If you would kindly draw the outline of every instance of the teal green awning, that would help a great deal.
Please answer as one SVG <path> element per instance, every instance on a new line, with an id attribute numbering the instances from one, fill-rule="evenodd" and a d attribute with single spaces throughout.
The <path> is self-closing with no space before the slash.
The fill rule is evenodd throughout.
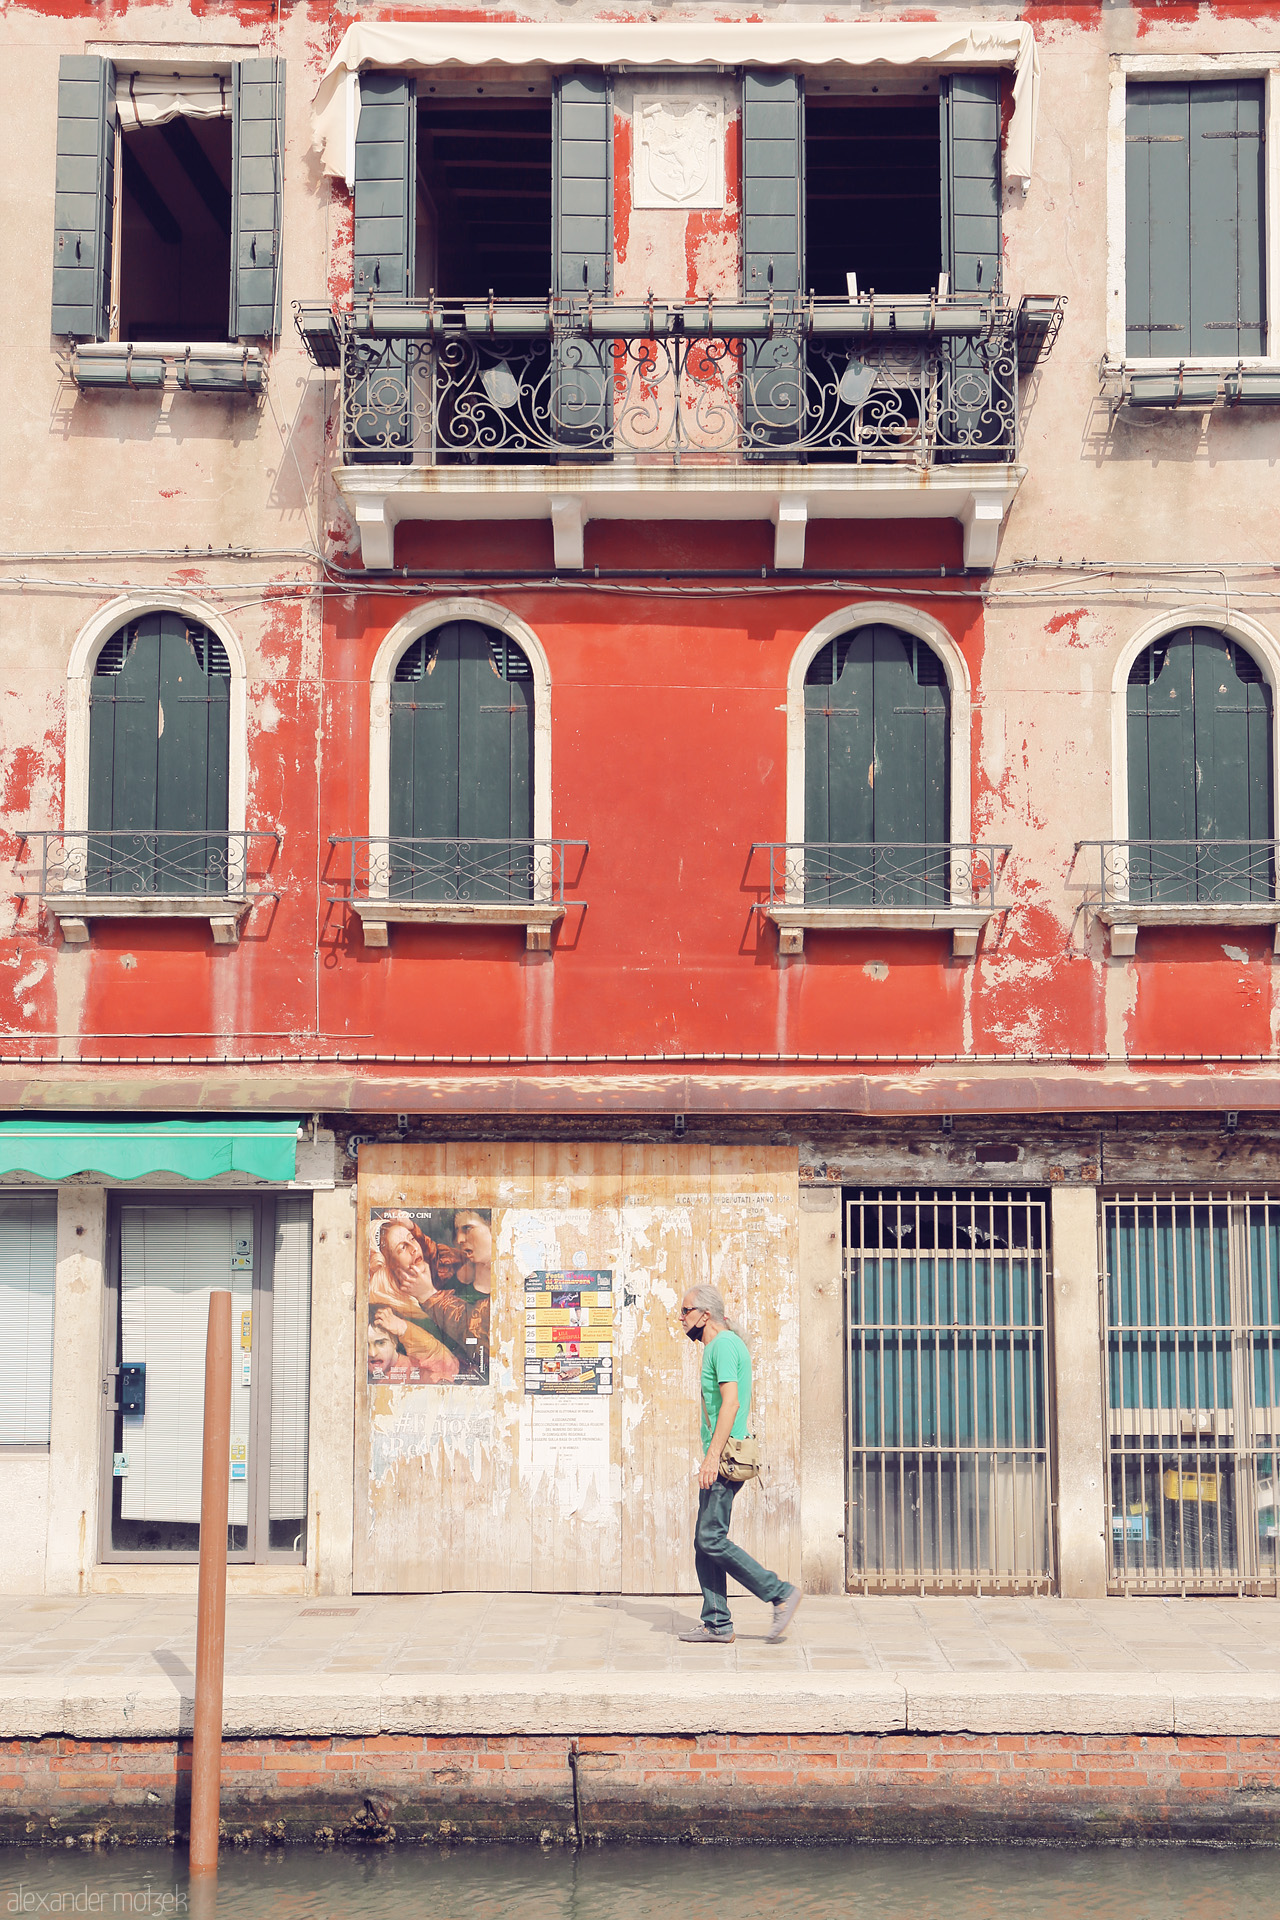
<path id="1" fill-rule="evenodd" d="M 295 1178 L 298 1115 L 243 1118 L 145 1120 L 31 1117 L 0 1120 L 0 1173 L 25 1172 L 53 1182 L 91 1171 L 122 1180 L 133 1180 L 158 1172 L 171 1172 L 196 1181 L 227 1173 L 241 1173 L 280 1183 Z"/>

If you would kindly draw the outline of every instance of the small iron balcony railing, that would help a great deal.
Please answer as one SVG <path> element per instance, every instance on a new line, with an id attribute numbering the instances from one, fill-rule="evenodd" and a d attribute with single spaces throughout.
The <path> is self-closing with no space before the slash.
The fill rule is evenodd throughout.
<path id="1" fill-rule="evenodd" d="M 1115 907 L 1267 904 L 1276 900 L 1277 852 L 1280 842 L 1273 840 L 1148 840 L 1080 842 L 1081 849 L 1097 850 L 1100 857 L 1100 883 L 1094 904 L 1104 910 Z"/>
<path id="2" fill-rule="evenodd" d="M 746 460 L 885 462 L 923 468 L 954 461 L 1013 461 L 1017 454 L 1019 339 L 1015 316 L 1004 299 L 969 296 L 854 301 L 791 295 L 729 302 L 610 301 L 597 299 L 396 301 L 371 298 L 350 315 L 300 307 L 297 321 L 314 359 L 341 369 L 340 449 L 343 460 L 435 466 L 624 459 L 659 465 Z"/>
<path id="3" fill-rule="evenodd" d="M 588 842 L 552 839 L 509 840 L 474 836 L 452 838 L 332 835 L 330 846 L 348 849 L 348 868 L 339 899 L 351 906 L 417 902 L 476 906 L 532 904 L 564 906 L 584 904 L 566 898 L 566 862 L 572 853 L 586 854 Z"/>
<path id="4" fill-rule="evenodd" d="M 33 881 L 19 890 L 19 897 L 53 900 L 116 896 L 242 900 L 279 896 L 280 888 L 271 882 L 269 868 L 282 840 L 279 831 L 130 830 L 21 830 L 21 839 L 36 852 L 35 860 L 21 868 Z"/>
<path id="5" fill-rule="evenodd" d="M 756 843 L 752 853 L 765 853 L 769 862 L 769 894 L 763 910 L 776 906 L 852 908 L 977 908 L 995 912 L 997 872 L 1010 851 L 1009 846 L 943 843 Z"/>

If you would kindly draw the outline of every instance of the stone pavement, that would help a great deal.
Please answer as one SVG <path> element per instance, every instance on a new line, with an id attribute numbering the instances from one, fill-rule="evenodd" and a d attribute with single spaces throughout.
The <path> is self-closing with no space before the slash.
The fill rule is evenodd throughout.
<path id="1" fill-rule="evenodd" d="M 382 1677 L 587 1674 L 790 1673 L 1114 1674 L 1280 1675 L 1280 1601 L 1253 1599 L 1113 1599 L 1089 1602 L 1013 1598 L 808 1596 L 781 1645 L 766 1645 L 770 1609 L 740 1593 L 732 1598 L 739 1639 L 726 1649 L 682 1645 L 676 1633 L 697 1620 L 697 1597 L 455 1593 L 342 1599 L 228 1598 L 226 1668 L 228 1677 Z M 83 1598 L 0 1597 L 0 1678 L 10 1685 L 21 1676 L 90 1688 L 104 1678 L 188 1676 L 194 1659 L 194 1597 L 96 1596 Z"/>
<path id="2" fill-rule="evenodd" d="M 675 1635 L 697 1617 L 694 1598 L 520 1595 L 507 1593 L 337 1599 L 235 1598 L 228 1600 L 225 1717 L 228 1735 L 523 1734 L 967 1731 L 1280 1735 L 1280 1602 L 1264 1600 L 1107 1600 L 808 1597 L 783 1644 L 766 1645 L 769 1609 L 741 1595 L 733 1601 L 739 1637 L 730 1648 L 686 1646 Z M 195 1602 L 189 1597 L 0 1598 L 0 1738 L 171 1738 L 191 1726 Z"/>

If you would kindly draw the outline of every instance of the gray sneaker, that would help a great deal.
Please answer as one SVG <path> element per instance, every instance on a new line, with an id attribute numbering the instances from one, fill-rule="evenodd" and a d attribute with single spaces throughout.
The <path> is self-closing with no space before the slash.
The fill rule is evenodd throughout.
<path id="1" fill-rule="evenodd" d="M 773 1603 L 773 1625 L 766 1639 L 769 1644 L 781 1640 L 803 1597 L 801 1589 L 794 1585 L 789 1587 L 783 1598 Z"/>
<path id="2" fill-rule="evenodd" d="M 711 1629 L 703 1625 L 680 1632 L 678 1638 L 681 1642 L 692 1643 L 704 1643 L 727 1644 L 733 1643 L 736 1636 L 732 1627 L 724 1629 Z"/>

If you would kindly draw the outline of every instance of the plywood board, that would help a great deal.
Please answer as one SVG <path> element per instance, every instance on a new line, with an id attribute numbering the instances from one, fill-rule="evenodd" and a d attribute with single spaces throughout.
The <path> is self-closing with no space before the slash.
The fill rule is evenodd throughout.
<path id="1" fill-rule="evenodd" d="M 752 1343 L 756 1385 L 755 1431 L 763 1438 L 769 1468 L 766 1483 L 739 1496 L 734 1537 L 787 1578 L 799 1577 L 797 1161 L 789 1149 L 492 1143 L 364 1147 L 360 1155 L 359 1324 L 368 1323 L 371 1222 L 386 1210 L 480 1209 L 490 1220 L 492 1237 L 488 1378 L 484 1384 L 411 1382 L 405 1371 L 373 1381 L 358 1368 L 355 1584 L 358 1591 L 512 1590 L 669 1592 L 694 1590 L 692 1535 L 695 1514 L 700 1353 L 681 1334 L 677 1310 L 683 1293 L 704 1279 L 719 1286 Z M 534 1271 L 572 1268 L 609 1269 L 616 1279 L 615 1391 L 610 1397 L 556 1402 L 550 1426 L 544 1398 L 523 1392 L 524 1278 Z M 450 1249 L 435 1251 L 442 1275 L 450 1272 Z"/>

